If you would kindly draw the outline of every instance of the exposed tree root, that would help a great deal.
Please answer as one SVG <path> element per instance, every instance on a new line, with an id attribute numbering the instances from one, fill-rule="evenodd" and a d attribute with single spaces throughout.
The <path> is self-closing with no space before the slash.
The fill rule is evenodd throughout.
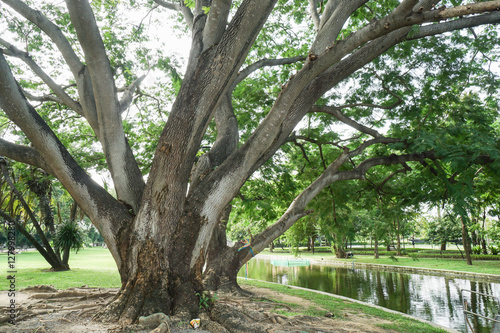
<path id="1" fill-rule="evenodd" d="M 6 313 L 2 313 L 0 318 L 0 333 L 42 332 L 65 333 L 79 333 L 87 331 L 105 333 L 176 333 L 192 331 L 192 327 L 189 323 L 192 318 L 176 316 L 171 316 L 161 313 L 140 317 L 136 323 L 128 324 L 121 324 L 88 320 L 97 313 L 101 313 L 105 302 L 110 302 L 116 294 L 116 290 L 87 289 L 88 296 L 70 296 L 84 292 L 81 288 L 59 292 L 46 288 L 33 288 L 33 295 L 46 294 L 49 298 L 29 298 L 30 294 L 24 297 L 23 306 L 18 308 L 17 322 L 15 326 L 1 325 L 9 320 Z M 208 312 L 201 312 L 198 317 L 201 321 L 201 325 L 196 331 L 200 333 L 259 332 L 357 332 L 385 332 L 374 326 L 375 320 L 370 317 L 369 325 L 360 323 L 360 318 L 356 317 L 356 322 L 349 322 L 344 315 L 341 321 L 331 318 L 300 315 L 290 316 L 294 313 L 299 313 L 311 307 L 305 299 L 276 299 L 277 292 L 262 293 L 262 289 L 252 288 L 257 292 L 250 297 L 224 293 L 219 293 L 219 299 L 210 308 Z M 287 311 L 291 315 L 284 315 Z"/>

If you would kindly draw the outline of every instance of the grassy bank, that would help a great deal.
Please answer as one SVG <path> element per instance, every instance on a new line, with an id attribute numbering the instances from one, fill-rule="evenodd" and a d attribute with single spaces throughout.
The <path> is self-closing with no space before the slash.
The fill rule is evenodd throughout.
<path id="1" fill-rule="evenodd" d="M 59 289 L 64 289 L 83 286 L 107 288 L 120 288 L 120 278 L 113 259 L 108 250 L 101 248 L 87 248 L 77 253 L 72 253 L 70 261 L 71 270 L 64 272 L 54 272 L 49 270 L 50 267 L 39 253 L 35 251 L 24 252 L 16 255 L 16 290 L 30 286 L 41 285 L 52 285 Z M 252 284 L 259 287 L 266 287 L 281 293 L 286 293 L 294 296 L 301 297 L 316 303 L 322 310 L 308 313 L 309 309 L 296 311 L 311 316 L 324 316 L 327 311 L 333 313 L 338 320 L 343 320 L 342 315 L 336 315 L 346 310 L 357 316 L 374 317 L 385 319 L 388 323 L 380 324 L 382 328 L 402 332 L 446 332 L 418 321 L 414 320 L 392 313 L 325 295 L 294 289 L 284 286 L 261 282 L 240 280 L 241 284 Z M 443 266 L 448 261 L 433 259 L 429 261 L 422 260 L 414 263 L 427 267 Z M 367 256 L 362 260 L 380 263 L 410 265 L 402 258 L 395 263 L 388 258 L 383 258 L 377 261 Z M 314 255 L 302 252 L 301 256 L 317 259 L 331 260 L 335 257 L 327 252 Z M 7 253 L 0 253 L 0 275 L 7 276 Z M 8 279 L 0 279 L 0 290 L 8 290 Z M 273 254 L 287 255 L 281 251 L 277 251 Z M 284 315 L 295 315 L 291 313 L 280 313 Z M 361 256 L 357 256 L 356 260 L 361 260 Z M 500 267 L 496 267 L 497 273 Z"/>
<path id="2" fill-rule="evenodd" d="M 52 285 L 56 288 L 60 289 L 64 289 L 83 286 L 108 288 L 121 286 L 119 274 L 114 261 L 109 251 L 103 248 L 87 248 L 76 253 L 72 252 L 70 258 L 71 271 L 57 272 L 50 271 L 50 266 L 37 251 L 31 251 L 23 252 L 15 256 L 16 262 L 16 289 L 20 289 L 36 285 Z M 8 263 L 7 262 L 7 253 L 0 253 L 0 276 L 5 277 L 7 274 Z M 9 281 L 3 277 L 0 281 L 0 290 L 7 290 Z"/>
<path id="3" fill-rule="evenodd" d="M 385 255 L 376 260 L 372 255 L 363 255 L 355 254 L 353 258 L 347 259 L 337 259 L 333 253 L 322 252 L 314 254 L 307 252 L 299 252 L 298 257 L 302 258 L 320 260 L 329 260 L 343 262 L 348 262 L 376 264 L 400 266 L 404 266 L 424 268 L 450 270 L 452 271 L 500 275 L 500 260 L 473 260 L 473 265 L 469 266 L 464 260 L 454 259 L 432 258 L 419 258 L 416 260 L 407 256 L 390 258 L 392 257 Z M 281 249 L 278 249 L 273 252 L 266 250 L 260 253 L 266 255 L 271 255 L 293 257 L 297 256 Z"/>
<path id="4" fill-rule="evenodd" d="M 372 307 L 330 296 L 302 290 L 294 289 L 287 286 L 250 280 L 240 279 L 239 281 L 240 285 L 250 285 L 262 288 L 267 288 L 283 294 L 299 297 L 314 303 L 319 307 L 312 309 L 295 309 L 295 306 L 290 310 L 282 312 L 279 314 L 289 315 L 303 314 L 313 316 L 324 316 L 328 312 L 332 313 L 339 320 L 344 320 L 343 312 L 349 312 L 350 316 L 369 317 L 376 317 L 387 321 L 387 323 L 377 324 L 381 328 L 398 332 L 413 333 L 425 332 L 432 333 L 442 333 L 447 331 L 434 327 L 425 323 Z"/>
<path id="5" fill-rule="evenodd" d="M 50 267 L 39 253 L 35 251 L 24 252 L 16 255 L 16 289 L 37 285 L 44 284 L 52 285 L 59 289 L 64 289 L 86 285 L 90 287 L 121 287 L 120 278 L 114 261 L 108 250 L 103 248 L 87 248 L 77 253 L 72 253 L 70 259 L 71 270 L 64 272 L 53 272 L 49 270 Z M 500 261 L 474 261 L 472 266 L 468 266 L 463 260 L 458 260 L 434 258 L 421 258 L 417 261 L 409 257 L 396 257 L 397 261 L 388 256 L 381 256 L 379 260 L 370 255 L 356 255 L 351 259 L 337 259 L 334 254 L 325 252 L 313 254 L 309 252 L 301 252 L 298 257 L 310 259 L 334 261 L 377 264 L 426 268 L 442 269 L 454 271 L 500 275 Z M 0 254 L 0 276 L 6 276 L 8 267 L 6 252 Z M 266 250 L 261 254 L 296 257 L 287 251 L 277 249 L 272 253 Z M 8 290 L 8 280 L 0 278 L 0 290 Z"/>

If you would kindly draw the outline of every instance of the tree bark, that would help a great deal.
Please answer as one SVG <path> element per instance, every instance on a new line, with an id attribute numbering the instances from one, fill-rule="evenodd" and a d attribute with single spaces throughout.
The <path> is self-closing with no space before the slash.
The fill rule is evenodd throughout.
<path id="1" fill-rule="evenodd" d="M 396 233 L 397 239 L 397 256 L 401 256 L 402 255 L 401 250 L 401 226 L 399 217 L 396 217 L 397 227 Z"/>
<path id="2" fill-rule="evenodd" d="M 467 226 L 464 218 L 462 216 L 460 217 L 462 228 L 462 235 L 463 245 L 467 263 L 469 265 L 473 265 L 471 256 L 472 252 L 469 234 Z"/>
<path id="3" fill-rule="evenodd" d="M 57 97 L 86 118 L 102 145 L 119 201 L 92 180 L 77 163 L 55 134 L 27 101 L 0 49 L 0 106 L 11 120 L 26 134 L 34 147 L 15 146 L 0 139 L 0 151 L 22 162 L 37 165 L 57 177 L 102 234 L 118 266 L 123 287 L 116 298 L 101 314 L 102 318 L 118 319 L 125 324 L 133 322 L 138 316 L 161 312 L 168 314 L 181 314 L 190 319 L 198 313 L 198 301 L 195 294 L 207 288 L 233 288 L 237 286 L 236 275 L 242 265 L 307 214 L 306 205 L 325 187 L 339 180 L 361 179 L 371 166 L 395 164 L 432 157 L 432 153 L 387 156 L 368 159 L 346 171 L 338 171 L 344 162 L 364 151 L 369 145 L 399 142 L 367 130 L 367 126 L 356 126 L 360 131 L 374 137 L 352 151 L 345 148 L 337 159 L 291 203 L 285 213 L 275 223 L 252 239 L 249 246 L 224 244 L 224 212 L 249 177 L 274 155 L 314 104 L 336 85 L 395 45 L 407 39 L 412 26 L 427 23 L 411 38 L 419 38 L 457 29 L 500 21 L 497 13 L 462 20 L 463 15 L 498 10 L 497 2 L 484 2 L 453 9 L 435 10 L 431 8 L 432 1 L 424 1 L 422 10 L 413 11 L 417 1 L 404 0 L 387 16 L 373 20 L 344 39 L 337 37 L 349 18 L 366 0 L 332 0 L 327 2 L 324 13 L 316 21 L 318 35 L 304 66 L 284 84 L 272 107 L 247 141 L 238 146 L 234 114 L 224 112 L 230 105 L 230 96 L 248 54 L 277 1 L 242 0 L 233 11 L 234 1 L 220 0 L 209 2 L 213 5 L 207 15 L 203 8 L 209 1 L 196 1 L 193 12 L 185 4 L 154 0 L 164 7 L 181 11 L 192 30 L 192 47 L 183 81 L 158 143 L 146 185 L 124 133 L 114 75 L 89 0 L 66 0 L 68 11 L 85 58 L 82 62 L 59 28 L 40 13 L 19 0 L 1 0 L 33 23 L 54 42 L 71 70 L 78 87 L 79 102 L 68 97 L 47 78 L 41 80 L 53 87 Z M 213 117 L 219 122 L 218 113 L 228 117 L 217 125 L 218 131 L 228 133 L 227 137 L 219 135 L 212 150 L 195 164 L 203 137 Z M 440 21 L 459 16 L 449 24 Z M 378 258 L 378 241 L 376 237 L 376 254 Z"/>

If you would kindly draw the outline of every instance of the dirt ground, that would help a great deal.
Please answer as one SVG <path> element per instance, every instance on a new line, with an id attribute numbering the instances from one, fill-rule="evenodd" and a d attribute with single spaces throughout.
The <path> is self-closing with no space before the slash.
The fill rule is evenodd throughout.
<path id="1" fill-rule="evenodd" d="M 67 333 L 102 332 L 118 333 L 133 332 L 162 332 L 190 332 L 194 330 L 188 322 L 164 316 L 162 320 L 149 322 L 143 325 L 123 326 L 113 323 L 105 323 L 96 321 L 91 318 L 117 293 L 118 289 L 74 288 L 59 291 L 49 286 L 38 286 L 25 289 L 16 293 L 17 315 L 16 325 L 9 325 L 7 307 L 9 303 L 6 292 L 2 292 L 0 299 L 0 332 L 42 333 L 47 332 Z M 292 332 L 389 332 L 375 325 L 387 322 L 376 318 L 359 317 L 352 313 L 342 313 L 342 318 L 316 317 L 300 314 L 307 309 L 323 310 L 316 305 L 300 298 L 279 293 L 268 289 L 244 286 L 245 290 L 250 292 L 252 296 L 244 296 L 224 294 L 220 295 L 210 314 L 204 313 L 200 315 L 201 327 L 195 330 L 201 332 L 267 332 L 271 333 Z"/>

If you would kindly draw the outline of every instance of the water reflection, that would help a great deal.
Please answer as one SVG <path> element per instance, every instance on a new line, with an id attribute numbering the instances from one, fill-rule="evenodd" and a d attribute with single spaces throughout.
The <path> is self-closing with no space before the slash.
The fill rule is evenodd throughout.
<path id="1" fill-rule="evenodd" d="M 465 322 L 463 313 L 461 289 L 471 290 L 500 297 L 500 284 L 437 276 L 398 273 L 385 271 L 354 269 L 316 265 L 296 267 L 288 267 L 272 266 L 268 260 L 254 258 L 248 264 L 248 277 L 256 279 L 319 290 L 367 302 L 412 315 L 448 327 L 465 332 Z M 492 318 L 498 311 L 498 305 L 494 299 L 475 294 L 464 293 L 470 305 L 469 310 Z M 476 333 L 486 333 L 491 331 L 492 322 L 480 318 L 469 316 L 469 320 Z M 244 268 L 238 276 L 245 276 Z"/>

